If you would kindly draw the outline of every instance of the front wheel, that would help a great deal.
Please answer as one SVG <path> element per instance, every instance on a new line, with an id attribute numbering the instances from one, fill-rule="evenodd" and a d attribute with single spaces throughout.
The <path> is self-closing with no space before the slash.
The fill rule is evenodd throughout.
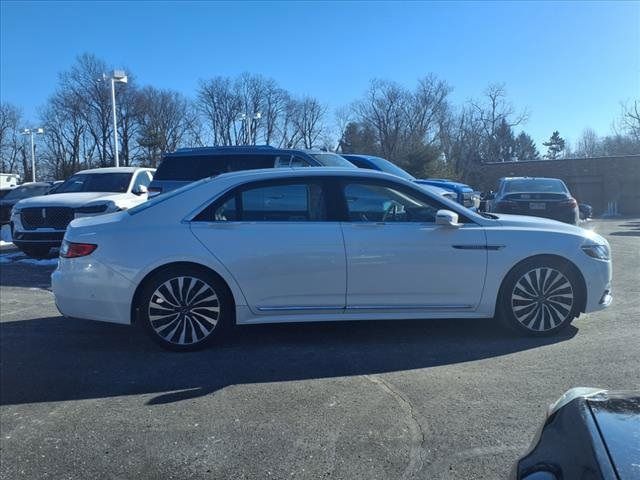
<path id="1" fill-rule="evenodd" d="M 211 343 L 214 338 L 219 337 L 232 316 L 232 302 L 226 286 L 214 275 L 201 269 L 189 267 L 179 267 L 161 271 L 148 280 L 144 287 L 138 303 L 139 318 L 147 332 L 155 342 L 166 349 L 178 351 L 190 351 L 200 349 Z"/>
<path id="2" fill-rule="evenodd" d="M 580 310 L 581 287 L 576 274 L 573 269 L 559 261 L 539 259 L 525 262 L 515 267 L 507 276 L 504 281 L 500 297 L 500 315 L 502 322 L 511 328 L 523 333 L 533 336 L 542 336 L 551 335 L 569 326 L 578 315 Z"/>

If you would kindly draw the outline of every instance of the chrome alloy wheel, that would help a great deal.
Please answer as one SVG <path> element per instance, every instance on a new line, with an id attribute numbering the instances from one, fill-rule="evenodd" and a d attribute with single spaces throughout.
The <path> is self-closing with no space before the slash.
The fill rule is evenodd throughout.
<path id="1" fill-rule="evenodd" d="M 574 302 L 574 291 L 571 283 L 563 273 L 551 267 L 537 267 L 523 274 L 515 284 L 511 296 L 511 308 L 517 321 L 529 330 L 541 332 L 553 329 L 563 323 L 571 314 Z"/>
<path id="2" fill-rule="evenodd" d="M 220 317 L 220 302 L 215 290 L 201 279 L 189 276 L 179 276 L 166 281 L 157 288 L 152 295 L 148 308 L 148 315 L 151 326 L 155 333 L 168 342 L 178 345 L 186 345 L 198 343 L 207 338 L 214 330 Z"/>

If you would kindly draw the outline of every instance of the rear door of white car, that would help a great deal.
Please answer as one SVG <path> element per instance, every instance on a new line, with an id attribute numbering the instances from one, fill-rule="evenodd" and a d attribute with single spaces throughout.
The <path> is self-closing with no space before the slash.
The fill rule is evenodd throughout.
<path id="1" fill-rule="evenodd" d="M 339 221 L 329 221 L 330 209 L 325 180 L 318 177 L 258 181 L 237 188 L 209 206 L 191 224 L 192 231 L 208 250 L 226 266 L 237 281 L 254 312 L 268 315 L 299 311 L 323 313 L 340 312 L 344 309 L 346 289 L 346 264 L 343 240 Z"/>
<path id="2" fill-rule="evenodd" d="M 487 256 L 485 232 L 482 227 L 468 221 L 458 228 L 435 225 L 435 213 L 444 206 L 425 194 L 394 182 L 376 179 L 350 179 L 346 177 L 342 180 L 343 208 L 343 227 L 347 259 L 347 311 L 357 310 L 430 312 L 439 311 L 464 312 L 476 309 L 481 297 L 485 278 Z"/>

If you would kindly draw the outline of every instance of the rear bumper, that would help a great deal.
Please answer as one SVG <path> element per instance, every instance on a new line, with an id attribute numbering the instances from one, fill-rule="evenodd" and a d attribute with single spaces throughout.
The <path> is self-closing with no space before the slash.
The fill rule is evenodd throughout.
<path id="1" fill-rule="evenodd" d="M 131 282 L 94 257 L 90 255 L 85 257 L 69 259 L 60 258 L 57 269 L 52 274 L 52 288 L 58 310 L 66 317 L 77 318 L 123 324 L 131 324 L 131 314 L 130 303 L 135 287 Z"/>
<path id="2" fill-rule="evenodd" d="M 579 221 L 579 214 L 577 210 L 573 211 L 549 212 L 518 209 L 496 208 L 491 212 L 513 215 L 520 215 L 537 217 L 555 220 L 574 225 L 578 225 Z"/>

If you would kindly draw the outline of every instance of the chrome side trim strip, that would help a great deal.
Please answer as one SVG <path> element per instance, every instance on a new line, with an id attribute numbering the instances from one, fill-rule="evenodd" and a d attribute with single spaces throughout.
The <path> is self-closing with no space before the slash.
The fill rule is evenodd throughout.
<path id="1" fill-rule="evenodd" d="M 348 306 L 345 310 L 396 310 L 400 309 L 407 310 L 463 310 L 472 309 L 473 305 L 437 305 L 431 304 L 429 305 L 356 305 Z"/>
<path id="2" fill-rule="evenodd" d="M 322 310 L 343 310 L 346 308 L 343 306 L 274 306 L 272 307 L 257 307 L 256 306 L 257 310 L 266 312 L 273 311 L 299 311 Z"/>
<path id="3" fill-rule="evenodd" d="M 452 245 L 453 249 L 474 250 L 499 250 L 505 247 L 505 245 L 494 245 L 472 244 L 467 244 L 465 245 Z"/>

